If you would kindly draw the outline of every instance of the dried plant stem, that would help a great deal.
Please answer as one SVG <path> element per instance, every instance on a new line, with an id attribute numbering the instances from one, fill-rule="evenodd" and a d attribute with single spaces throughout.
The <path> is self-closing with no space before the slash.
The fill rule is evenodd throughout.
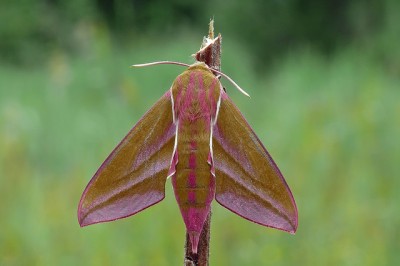
<path id="1" fill-rule="evenodd" d="M 192 253 L 192 249 L 190 239 L 188 233 L 186 233 L 185 253 L 184 266 L 207 266 L 209 263 L 209 253 L 210 233 L 211 215 L 211 211 L 207 217 L 202 230 L 199 241 L 197 254 Z M 221 67 L 221 34 L 214 38 L 214 29 L 213 25 L 214 21 L 211 19 L 209 27 L 209 33 L 207 38 L 204 38 L 201 48 L 194 56 L 197 61 L 203 62 L 215 70 L 220 71 Z"/>
<path id="2" fill-rule="evenodd" d="M 184 266 L 207 266 L 209 261 L 209 253 L 210 233 L 211 211 L 208 215 L 203 227 L 203 229 L 201 233 L 199 242 L 198 247 L 198 253 L 196 254 L 192 253 L 191 241 L 190 240 L 188 233 L 186 233 L 185 254 Z"/>

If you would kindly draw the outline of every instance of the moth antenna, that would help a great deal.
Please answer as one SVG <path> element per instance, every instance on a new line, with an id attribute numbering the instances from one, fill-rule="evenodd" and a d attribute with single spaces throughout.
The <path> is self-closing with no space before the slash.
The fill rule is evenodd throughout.
<path id="1" fill-rule="evenodd" d="M 153 62 L 141 64 L 137 64 L 130 66 L 133 67 L 144 67 L 157 65 L 168 64 L 177 65 L 181 66 L 190 67 L 191 65 L 179 62 L 171 61 L 156 61 L 158 62 Z M 225 78 L 235 86 L 240 92 L 249 97 L 251 96 L 245 91 L 235 82 L 228 76 L 225 74 L 217 70 L 210 68 L 210 70 Z"/>
<path id="2" fill-rule="evenodd" d="M 210 69 L 214 72 L 222 76 L 228 80 L 230 82 L 243 94 L 249 97 L 250 99 L 250 95 L 239 86 L 235 81 L 225 74 L 217 70 L 213 69 Z"/>
<path id="3" fill-rule="evenodd" d="M 156 65 L 166 64 L 170 64 L 189 67 L 191 66 L 188 64 L 183 63 L 179 62 L 171 61 L 158 61 L 156 62 L 147 63 L 141 64 L 135 64 L 130 67 L 144 67 Z"/>

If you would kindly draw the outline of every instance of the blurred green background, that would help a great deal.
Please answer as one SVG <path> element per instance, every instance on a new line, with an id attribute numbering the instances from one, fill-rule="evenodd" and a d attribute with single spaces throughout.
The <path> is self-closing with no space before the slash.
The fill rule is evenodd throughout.
<path id="1" fill-rule="evenodd" d="M 248 1 L 217 1 L 62 0 L 2 0 L 0 8 L 0 265 L 183 265 L 184 226 L 169 180 L 166 185 L 167 195 L 164 201 L 133 217 L 115 222 L 80 228 L 76 217 L 77 205 L 84 187 L 111 150 L 153 103 L 167 90 L 174 79 L 183 69 L 176 66 L 159 66 L 143 69 L 129 69 L 130 64 L 162 60 L 174 60 L 189 63 L 194 62 L 190 55 L 198 50 L 203 36 L 207 34 L 209 18 L 214 16 L 216 31 L 223 34 L 222 69 L 253 96 L 249 100 L 223 80 L 227 90 L 275 159 L 291 188 L 299 208 L 299 227 L 296 235 L 265 228 L 242 219 L 215 203 L 213 207 L 210 265 L 400 265 L 400 180 L 399 175 L 400 137 L 400 2 L 395 0 L 315 1 L 298 0 Z"/>

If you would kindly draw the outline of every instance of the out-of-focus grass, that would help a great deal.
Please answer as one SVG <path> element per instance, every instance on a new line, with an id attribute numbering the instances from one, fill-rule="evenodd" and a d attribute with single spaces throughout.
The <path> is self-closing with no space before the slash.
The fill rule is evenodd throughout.
<path id="1" fill-rule="evenodd" d="M 224 80 L 229 93 L 255 130 L 280 167 L 295 196 L 299 211 L 299 229 L 295 236 L 256 225 L 234 215 L 217 204 L 213 205 L 211 244 L 211 265 L 399 265 L 400 195 L 397 190 L 400 186 L 398 163 L 400 159 L 399 138 L 400 104 L 399 78 L 359 50 L 348 48 L 327 60 L 311 52 L 299 52 L 289 56 L 262 77 L 254 75 L 246 56 L 241 49 L 226 41 L 223 57 L 223 70 L 251 94 L 251 99 L 244 97 Z M 155 44 L 140 43 L 128 51 L 115 51 L 106 45 L 102 46 L 79 58 L 70 58 L 55 50 L 49 62 L 40 62 L 36 69 L 23 69 L 0 66 L 0 209 L 2 214 L 0 240 L 0 265 L 180 265 L 183 258 L 184 226 L 169 182 L 167 182 L 167 198 L 162 202 L 133 217 L 116 222 L 96 225 L 81 229 L 77 223 L 76 210 L 81 193 L 90 178 L 112 149 L 142 115 L 169 87 L 173 80 L 183 69 L 173 66 L 161 66 L 145 69 L 129 69 L 129 64 L 168 59 L 192 62 L 188 55 L 198 49 L 198 39 L 183 39 Z"/>

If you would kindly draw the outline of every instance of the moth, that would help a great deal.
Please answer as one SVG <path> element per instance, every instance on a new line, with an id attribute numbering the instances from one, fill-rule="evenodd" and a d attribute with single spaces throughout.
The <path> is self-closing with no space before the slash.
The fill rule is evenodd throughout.
<path id="1" fill-rule="evenodd" d="M 197 253 L 199 237 L 214 198 L 221 205 L 240 216 L 253 222 L 292 233 L 296 232 L 298 221 L 297 208 L 290 189 L 277 166 L 241 113 L 229 97 L 215 74 L 219 74 L 229 79 L 238 89 L 247 94 L 228 77 L 200 62 L 190 65 L 175 63 L 189 67 L 176 78 L 171 87 L 137 123 L 111 153 L 92 178 L 83 193 L 78 208 L 78 219 L 81 226 L 119 219 L 133 215 L 161 201 L 165 196 L 165 183 L 169 177 L 172 182 L 175 196 L 190 239 L 193 253 Z M 158 62 L 144 65 L 160 64 L 172 62 Z"/>

